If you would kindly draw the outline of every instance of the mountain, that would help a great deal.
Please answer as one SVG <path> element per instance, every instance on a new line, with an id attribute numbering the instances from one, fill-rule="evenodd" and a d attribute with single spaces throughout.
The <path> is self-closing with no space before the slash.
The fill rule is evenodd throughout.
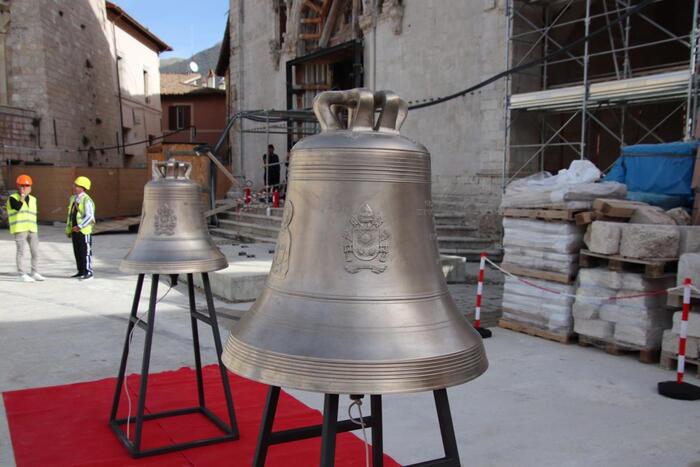
<path id="1" fill-rule="evenodd" d="M 199 73 L 205 76 L 209 69 L 215 69 L 218 60 L 221 43 L 218 43 L 213 46 L 197 53 L 186 59 L 179 59 L 173 62 L 172 59 L 163 59 L 160 63 L 160 73 L 185 73 L 189 72 L 189 63 L 192 61 L 196 62 L 199 67 Z"/>
<path id="2" fill-rule="evenodd" d="M 168 66 L 181 61 L 185 60 L 184 58 L 180 57 L 171 57 L 167 58 L 161 58 L 160 61 L 160 67 L 163 67 Z"/>

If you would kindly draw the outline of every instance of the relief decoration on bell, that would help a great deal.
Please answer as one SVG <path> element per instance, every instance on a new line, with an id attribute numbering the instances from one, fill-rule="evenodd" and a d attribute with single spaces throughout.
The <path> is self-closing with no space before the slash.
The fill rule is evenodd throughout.
<path id="1" fill-rule="evenodd" d="M 374 213 L 369 204 L 365 204 L 357 214 L 350 218 L 348 227 L 344 232 L 344 251 L 346 263 L 345 270 L 350 273 L 354 274 L 366 268 L 376 274 L 384 272 L 387 268 L 386 262 L 389 251 L 389 242 L 390 234 L 386 229 L 382 228 L 383 220 L 381 216 Z"/>

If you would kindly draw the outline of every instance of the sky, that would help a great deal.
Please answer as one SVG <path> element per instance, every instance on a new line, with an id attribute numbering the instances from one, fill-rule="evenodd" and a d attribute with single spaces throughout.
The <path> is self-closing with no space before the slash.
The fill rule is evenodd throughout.
<path id="1" fill-rule="evenodd" d="M 166 43 L 171 46 L 174 52 L 166 52 L 161 54 L 161 58 L 179 57 L 186 58 L 221 41 L 224 33 L 229 6 L 229 0 L 200 0 L 196 1 L 176 0 L 114 0 L 113 2 Z"/>

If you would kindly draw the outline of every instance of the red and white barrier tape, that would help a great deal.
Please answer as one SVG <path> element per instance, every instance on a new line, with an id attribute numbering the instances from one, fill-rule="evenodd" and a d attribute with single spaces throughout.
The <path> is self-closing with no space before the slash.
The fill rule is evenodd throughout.
<path id="1" fill-rule="evenodd" d="M 595 296 L 571 294 L 539 285 L 519 276 L 517 276 L 505 270 L 489 259 L 485 257 L 484 259 L 497 270 L 510 277 L 520 282 L 529 286 L 546 292 L 564 297 L 575 298 L 581 301 L 589 301 L 593 302 L 608 301 L 613 301 L 659 295 L 667 294 L 673 291 L 684 289 L 684 286 L 679 286 L 658 290 L 625 295 L 605 296 Z M 699 292 L 699 290 L 691 286 L 694 289 Z"/>
<path id="2" fill-rule="evenodd" d="M 477 290 L 475 317 L 474 328 L 480 328 L 480 316 L 484 277 L 484 271 L 486 262 L 504 274 L 522 283 L 534 288 L 550 293 L 561 296 L 574 298 L 584 301 L 590 300 L 601 301 L 615 301 L 619 300 L 666 294 L 678 290 L 683 290 L 683 302 L 680 326 L 679 337 L 677 369 L 677 383 L 683 383 L 685 364 L 687 334 L 690 305 L 691 290 L 700 294 L 700 289 L 693 286 L 691 278 L 685 278 L 683 285 L 654 291 L 644 292 L 636 294 L 609 296 L 601 296 L 597 297 L 593 296 L 570 294 L 553 289 L 541 286 L 521 277 L 515 275 L 505 270 L 489 259 L 487 257 L 486 253 L 481 253 L 480 266 Z"/>

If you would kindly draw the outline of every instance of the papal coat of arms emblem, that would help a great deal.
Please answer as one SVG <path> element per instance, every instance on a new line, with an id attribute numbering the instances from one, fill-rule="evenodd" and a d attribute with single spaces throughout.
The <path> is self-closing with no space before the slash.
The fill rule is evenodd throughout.
<path id="1" fill-rule="evenodd" d="M 177 219 L 172 209 L 166 202 L 158 208 L 155 217 L 155 235 L 165 235 L 172 236 L 176 225 Z"/>
<path id="2" fill-rule="evenodd" d="M 374 213 L 369 205 L 365 204 L 356 215 L 352 216 L 343 235 L 345 240 L 343 249 L 346 263 L 345 270 L 353 274 L 363 269 L 368 269 L 377 274 L 384 272 L 387 268 L 386 261 L 389 249 L 389 241 L 390 235 L 388 231 L 382 228 L 383 222 L 382 217 Z"/>

